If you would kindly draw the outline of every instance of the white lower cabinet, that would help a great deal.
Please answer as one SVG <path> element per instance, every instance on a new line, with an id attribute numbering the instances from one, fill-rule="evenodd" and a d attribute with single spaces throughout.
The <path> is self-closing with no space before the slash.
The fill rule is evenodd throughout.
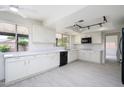
<path id="1" fill-rule="evenodd" d="M 51 53 L 49 54 L 36 55 L 32 56 L 21 57 L 13 58 L 7 58 L 5 61 L 5 82 L 8 83 L 8 82 L 16 80 L 21 79 L 30 75 L 35 74 L 41 72 L 43 72 L 52 68 L 59 66 L 59 53 Z"/>
<path id="2" fill-rule="evenodd" d="M 78 54 L 77 50 L 71 50 L 69 51 L 68 52 L 68 63 L 70 63 L 78 59 Z"/>
<path id="3" fill-rule="evenodd" d="M 3 80 L 4 80 L 4 56 L 1 52 L 0 54 L 0 81 Z"/>
<path id="4" fill-rule="evenodd" d="M 102 52 L 100 51 L 79 51 L 78 59 L 91 62 L 100 63 L 101 63 L 102 59 Z"/>
<path id="5" fill-rule="evenodd" d="M 20 58 L 20 60 L 16 58 L 13 58 L 13 61 L 9 61 L 5 62 L 5 82 L 7 82 L 21 78 L 25 76 L 26 75 L 25 70 L 26 72 L 26 66 L 27 60 L 22 59 L 22 61 Z M 9 59 L 8 58 L 8 60 L 9 60 Z"/>
<path id="6" fill-rule="evenodd" d="M 56 67 L 59 66 L 60 60 L 59 62 L 60 58 L 60 54 L 59 53 L 57 54 L 50 54 L 49 57 L 48 62 L 48 66 L 52 68 L 56 66 Z"/>
<path id="7" fill-rule="evenodd" d="M 86 52 L 83 51 L 79 51 L 78 59 L 83 60 L 87 60 L 86 55 L 87 57 Z"/>

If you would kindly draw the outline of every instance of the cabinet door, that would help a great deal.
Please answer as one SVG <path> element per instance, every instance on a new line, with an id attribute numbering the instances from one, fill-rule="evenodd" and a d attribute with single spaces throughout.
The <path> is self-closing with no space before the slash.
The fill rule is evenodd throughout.
<path id="1" fill-rule="evenodd" d="M 32 25 L 32 34 L 31 32 L 32 36 L 32 41 L 38 43 L 45 41 L 44 37 L 43 33 L 44 35 L 44 31 L 41 30 L 43 30 L 41 26 L 39 25 Z M 42 36 L 42 40 L 41 38 Z"/>
<path id="2" fill-rule="evenodd" d="M 81 60 L 85 60 L 85 52 L 80 51 L 79 54 L 79 59 Z"/>
<path id="3" fill-rule="evenodd" d="M 70 51 L 70 62 L 74 61 L 75 60 L 75 56 L 74 51 Z"/>
<path id="4" fill-rule="evenodd" d="M 92 55 L 88 52 L 90 51 L 80 51 L 79 54 L 79 58 L 80 60 L 89 61 L 90 59 L 88 58 Z"/>
<path id="5" fill-rule="evenodd" d="M 91 34 L 92 38 L 92 43 L 97 44 L 98 43 L 102 43 L 102 36 L 101 32 L 97 32 L 99 33 L 93 33 Z"/>
<path id="6" fill-rule="evenodd" d="M 59 66 L 59 53 L 53 53 L 52 54 L 48 54 L 46 55 L 47 57 L 47 61 L 46 59 L 48 69 Z"/>
<path id="7" fill-rule="evenodd" d="M 29 64 L 27 65 L 29 66 L 28 71 L 30 74 L 38 73 L 39 72 L 43 72 L 54 67 L 57 67 L 59 64 L 59 53 L 53 53 L 51 54 L 45 54 L 34 56 L 34 58 L 30 60 Z"/>
<path id="8" fill-rule="evenodd" d="M 28 61 L 27 59 L 26 66 L 26 73 L 25 71 L 26 75 L 30 75 L 36 73 L 37 73 L 39 67 L 36 66 L 38 66 L 37 63 L 38 65 L 36 56 L 31 56 L 27 57 Z"/>
<path id="9" fill-rule="evenodd" d="M 74 40 L 74 44 L 81 44 L 81 36 L 80 35 L 76 35 Z"/>
<path id="10" fill-rule="evenodd" d="M 69 51 L 68 54 L 68 61 L 69 63 L 74 61 L 77 60 L 77 51 Z"/>
<path id="11" fill-rule="evenodd" d="M 44 56 L 42 55 L 34 55 L 36 56 L 32 56 L 32 57 L 28 62 L 27 68 L 28 70 L 28 74 L 33 74 L 38 73 L 44 71 L 45 67 L 46 67 L 45 64 Z"/>
<path id="12" fill-rule="evenodd" d="M 93 51 L 87 51 L 86 53 L 85 60 L 89 62 L 92 62 L 94 58 L 93 57 L 94 53 L 93 55 Z"/>
<path id="13" fill-rule="evenodd" d="M 46 28 L 44 28 L 45 35 L 45 39 L 47 43 L 55 43 L 56 41 L 56 32 Z"/>
<path id="14" fill-rule="evenodd" d="M 79 50 L 78 55 L 78 59 L 82 60 L 81 59 L 81 52 Z"/>
<path id="15" fill-rule="evenodd" d="M 34 73 L 43 72 L 51 68 L 52 65 L 54 65 L 52 62 L 54 58 L 54 57 L 49 54 L 42 54 L 44 55 L 39 55 L 35 56 L 35 58 L 31 60 L 32 61 L 28 64 L 30 65 L 28 66 L 33 67 L 34 71 L 33 70 Z M 30 70 L 31 72 L 31 68 L 30 67 Z"/>
<path id="16" fill-rule="evenodd" d="M 51 30 L 40 25 L 33 25 L 32 28 L 32 34 L 31 32 L 32 36 L 32 41 L 38 43 L 55 43 L 56 37 L 55 38 L 56 32 L 52 30 Z"/>
<path id="17" fill-rule="evenodd" d="M 68 62 L 69 64 L 72 60 L 72 54 L 70 50 L 68 53 Z"/>
<path id="18" fill-rule="evenodd" d="M 0 53 L 0 80 L 3 80 L 4 78 L 4 59 L 3 54 Z"/>
<path id="19" fill-rule="evenodd" d="M 16 60 L 15 58 L 15 61 L 9 62 L 5 62 L 5 82 L 7 82 L 11 81 L 25 77 L 26 73 L 25 74 L 26 70 L 26 60 Z"/>
<path id="20" fill-rule="evenodd" d="M 74 60 L 77 60 L 77 54 L 78 56 L 77 51 L 73 51 L 73 56 Z"/>
<path id="21" fill-rule="evenodd" d="M 95 55 L 91 55 L 93 56 L 92 59 L 93 57 L 93 62 L 97 63 L 101 63 L 101 57 L 100 52 L 96 52 Z"/>
<path id="22" fill-rule="evenodd" d="M 58 53 L 53 53 L 50 58 L 52 66 L 52 67 L 56 67 L 59 66 L 60 62 L 60 54 Z"/>

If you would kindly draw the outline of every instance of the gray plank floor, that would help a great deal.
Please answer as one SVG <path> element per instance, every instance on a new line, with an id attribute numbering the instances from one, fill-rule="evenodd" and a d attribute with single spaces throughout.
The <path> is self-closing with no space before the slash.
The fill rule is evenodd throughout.
<path id="1" fill-rule="evenodd" d="M 9 86 L 10 87 L 122 87 L 123 85 L 121 83 L 121 65 L 118 63 L 114 63 L 98 64 L 87 62 L 78 61 L 74 62 L 65 66 L 59 68 L 59 67 L 55 69 L 49 71 L 41 74 L 37 76 L 27 79 Z"/>

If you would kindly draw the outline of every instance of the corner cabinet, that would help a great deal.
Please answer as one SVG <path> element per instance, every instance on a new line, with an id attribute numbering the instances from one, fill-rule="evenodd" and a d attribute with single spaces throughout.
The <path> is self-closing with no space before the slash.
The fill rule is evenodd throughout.
<path id="1" fill-rule="evenodd" d="M 81 60 L 91 62 L 98 63 L 102 63 L 102 51 L 90 51 L 80 50 L 79 53 L 78 59 Z"/>
<path id="2" fill-rule="evenodd" d="M 72 50 L 68 51 L 68 63 L 70 63 L 77 60 L 78 58 L 78 51 L 76 50 Z"/>
<path id="3" fill-rule="evenodd" d="M 44 27 L 41 25 L 32 25 L 32 28 L 31 33 L 32 37 L 30 38 L 32 38 L 32 42 L 35 43 L 55 43 L 56 37 L 56 32 L 55 31 L 48 28 Z"/>

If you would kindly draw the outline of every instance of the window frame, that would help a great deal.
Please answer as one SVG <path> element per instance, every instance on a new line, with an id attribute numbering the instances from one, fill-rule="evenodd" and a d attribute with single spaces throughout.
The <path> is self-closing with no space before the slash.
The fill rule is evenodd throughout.
<path id="1" fill-rule="evenodd" d="M 18 26 L 22 26 L 23 25 L 14 24 L 6 22 L 2 22 L 5 23 L 15 25 L 15 32 L 9 33 L 11 32 L 5 32 L 1 31 L 0 34 L 1 35 L 11 36 L 15 36 L 16 42 L 16 52 L 20 51 L 19 50 L 19 46 L 18 41 L 19 41 L 19 37 L 27 37 L 29 40 L 29 34 L 27 35 L 22 34 L 18 34 L 17 30 Z M 24 25 L 24 27 L 25 27 L 25 26 Z M 29 29 L 28 28 L 28 30 L 29 30 Z"/>
<path id="2" fill-rule="evenodd" d="M 62 38 L 62 43 L 64 43 L 64 39 L 63 41 L 64 36 L 67 36 L 69 38 L 69 42 L 66 42 L 70 44 L 70 35 L 61 33 L 55 33 L 57 34 L 61 34 L 62 35 L 61 40 Z M 58 38 L 56 36 L 56 46 L 58 47 L 62 47 L 67 48 L 67 45 L 66 47 L 59 45 L 58 44 Z"/>

